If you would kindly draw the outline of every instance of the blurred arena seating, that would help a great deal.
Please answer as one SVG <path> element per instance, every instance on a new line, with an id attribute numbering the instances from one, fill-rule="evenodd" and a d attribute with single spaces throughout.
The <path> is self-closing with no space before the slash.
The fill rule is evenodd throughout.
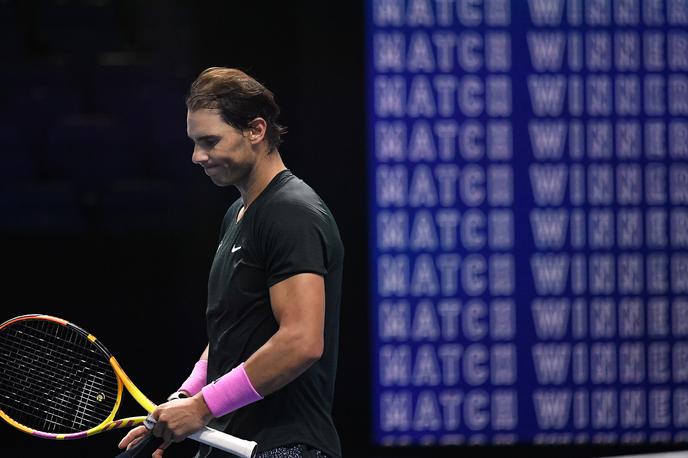
<path id="1" fill-rule="evenodd" d="M 150 23 L 160 8 L 159 2 L 120 2 L 104 0 L 51 0 L 24 2 L 2 0 L 0 4 L 0 57 L 5 63 L 0 69 L 0 151 L 2 155 L 0 195 L 0 233 L 51 231 L 75 233 L 91 230 L 120 234 L 154 230 L 174 230 L 184 223 L 183 218 L 169 219 L 169 207 L 179 202 L 177 189 L 187 190 L 182 182 L 196 172 L 190 161 L 190 141 L 186 139 L 184 95 L 189 78 L 182 51 L 176 60 L 156 46 L 171 46 L 164 34 L 179 35 L 184 28 L 183 14 L 179 14 L 179 28 L 160 31 Z M 150 38 L 151 32 L 158 34 L 157 41 Z M 178 5 L 166 9 L 184 8 Z"/>

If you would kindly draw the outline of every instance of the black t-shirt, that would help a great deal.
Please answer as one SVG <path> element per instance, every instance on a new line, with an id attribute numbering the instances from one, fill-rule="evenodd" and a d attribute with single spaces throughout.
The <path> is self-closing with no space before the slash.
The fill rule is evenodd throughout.
<path id="1" fill-rule="evenodd" d="M 209 426 L 239 437 L 258 442 L 258 452 L 293 443 L 303 443 L 321 450 L 332 457 L 341 457 L 340 442 L 331 417 L 338 350 L 338 330 L 343 258 L 343 247 L 335 220 L 326 205 L 312 189 L 288 170 L 284 170 L 275 177 L 245 212 L 241 220 L 237 222 L 237 215 L 243 204 L 240 198 L 228 209 L 223 221 L 221 239 L 210 272 L 208 286 L 207 329 L 209 341 L 208 381 L 215 380 L 246 360 L 279 329 L 270 305 L 269 287 L 298 273 L 315 273 L 324 276 L 326 294 L 324 336 L 324 349 L 322 357 L 300 376 L 284 387 L 261 400 L 210 422 Z M 198 457 L 225 457 L 230 455 L 201 445 Z"/>

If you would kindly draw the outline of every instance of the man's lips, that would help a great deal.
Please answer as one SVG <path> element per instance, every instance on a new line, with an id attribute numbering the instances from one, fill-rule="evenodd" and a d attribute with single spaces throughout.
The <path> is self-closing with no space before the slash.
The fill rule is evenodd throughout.
<path id="1" fill-rule="evenodd" d="M 220 166 L 216 165 L 212 165 L 214 166 L 209 166 L 203 167 L 206 174 L 209 175 L 213 174 L 215 172 L 213 171 L 219 170 Z"/>

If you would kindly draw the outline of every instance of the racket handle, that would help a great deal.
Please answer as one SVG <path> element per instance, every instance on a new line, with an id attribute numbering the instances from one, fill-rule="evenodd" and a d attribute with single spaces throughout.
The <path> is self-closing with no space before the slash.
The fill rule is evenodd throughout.
<path id="1" fill-rule="evenodd" d="M 189 436 L 191 438 L 197 441 L 218 449 L 232 453 L 242 458 L 254 458 L 257 442 L 251 441 L 243 440 L 207 427 L 204 428 Z"/>

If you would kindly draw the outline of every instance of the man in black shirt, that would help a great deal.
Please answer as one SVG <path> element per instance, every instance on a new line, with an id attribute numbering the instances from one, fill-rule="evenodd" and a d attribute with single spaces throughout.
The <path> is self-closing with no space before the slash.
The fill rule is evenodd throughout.
<path id="1" fill-rule="evenodd" d="M 192 158 L 218 186 L 235 186 L 242 196 L 230 206 L 223 220 L 220 241 L 209 276 L 207 315 L 208 346 L 179 392 L 188 397 L 160 405 L 152 415 L 157 421 L 153 434 L 166 440 L 153 456 L 160 456 L 169 444 L 183 439 L 206 424 L 236 436 L 258 442 L 258 457 L 328 456 L 333 458 L 341 456 L 339 439 L 331 417 L 338 349 L 338 328 L 343 259 L 343 247 L 335 221 L 326 205 L 313 190 L 286 168 L 277 149 L 283 129 L 277 122 L 279 110 L 270 91 L 242 71 L 226 68 L 211 68 L 204 71 L 192 85 L 187 100 L 187 133 L 195 144 Z M 142 426 L 129 432 L 120 444 L 121 448 L 133 445 L 147 433 Z M 197 456 L 203 458 L 231 456 L 202 445 Z"/>

